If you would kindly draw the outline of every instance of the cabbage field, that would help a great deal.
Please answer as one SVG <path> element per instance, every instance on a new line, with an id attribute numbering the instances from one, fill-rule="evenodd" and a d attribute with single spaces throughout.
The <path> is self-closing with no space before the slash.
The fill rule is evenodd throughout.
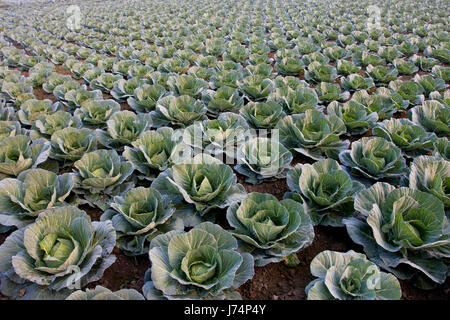
<path id="1" fill-rule="evenodd" d="M 0 299 L 51 300 L 124 300 L 195 299 L 232 300 L 397 300 L 448 299 L 450 295 L 450 88 L 450 12 L 447 0 L 203 0 L 75 1 L 3 1 L 0 9 Z"/>

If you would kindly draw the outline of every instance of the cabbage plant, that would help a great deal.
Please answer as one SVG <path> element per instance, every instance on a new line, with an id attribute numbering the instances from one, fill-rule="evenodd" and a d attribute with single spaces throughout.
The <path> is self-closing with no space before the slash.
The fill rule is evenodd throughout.
<path id="1" fill-rule="evenodd" d="M 405 156 L 412 158 L 416 156 L 430 152 L 433 148 L 433 143 L 436 139 L 436 134 L 425 131 L 422 127 L 407 119 L 402 118 L 398 119 L 393 118 L 389 120 L 385 120 L 374 127 L 372 131 L 373 135 L 381 137 L 393 143 L 402 150 Z"/>
<path id="2" fill-rule="evenodd" d="M 74 80 L 68 80 L 63 83 L 58 85 L 54 88 L 52 92 L 55 97 L 60 101 L 64 101 L 65 99 L 65 94 L 70 91 L 73 90 L 77 90 L 81 88 L 85 88 L 85 86 L 79 85 L 81 84 Z"/>
<path id="3" fill-rule="evenodd" d="M 223 86 L 216 90 L 209 90 L 203 91 L 203 95 L 202 99 L 205 104 L 207 108 L 208 115 L 215 118 L 224 112 L 229 112 L 238 111 L 244 104 L 244 99 L 239 93 L 237 89 L 226 86 Z"/>
<path id="4" fill-rule="evenodd" d="M 410 81 L 394 80 L 389 83 L 389 88 L 401 95 L 404 100 L 413 105 L 417 105 L 422 103 L 425 98 L 423 94 L 424 90 L 422 86 L 418 83 L 414 81 Z"/>
<path id="5" fill-rule="evenodd" d="M 424 75 L 422 76 L 418 74 L 416 74 L 415 78 L 414 76 L 414 81 L 421 85 L 424 90 L 426 95 L 429 96 L 430 93 L 435 91 L 440 92 L 445 90 L 447 86 L 444 80 L 439 78 L 434 77 L 430 75 Z"/>
<path id="6" fill-rule="evenodd" d="M 333 46 L 324 49 L 324 52 L 331 60 L 335 61 L 339 61 L 340 59 L 344 59 L 350 56 L 350 52 L 343 48 L 338 46 Z"/>
<path id="7" fill-rule="evenodd" d="M 81 106 L 81 107 L 75 110 L 74 114 L 80 117 L 86 126 L 97 127 L 101 127 L 105 125 L 112 115 L 120 110 L 120 105 L 115 101 L 111 99 L 105 100 L 93 100 L 85 101 Z"/>
<path id="8" fill-rule="evenodd" d="M 136 115 L 133 111 L 123 110 L 115 113 L 106 122 L 107 126 L 107 130 L 96 130 L 98 141 L 104 146 L 108 148 L 113 148 L 120 149 L 125 145 L 131 145 L 131 143 L 140 137 L 142 133 L 150 128 L 151 124 L 150 116 L 147 114 Z"/>
<path id="9" fill-rule="evenodd" d="M 57 131 L 62 129 L 71 127 L 75 128 L 79 128 L 83 125 L 81 119 L 77 116 L 72 116 L 69 112 L 63 111 L 58 111 L 54 113 L 49 115 L 39 115 L 35 120 L 31 128 L 30 135 L 31 139 L 34 140 L 41 138 L 50 139 L 53 133 Z"/>
<path id="10" fill-rule="evenodd" d="M 319 253 L 311 262 L 310 266 L 311 274 L 317 278 L 308 284 L 305 290 L 308 300 L 400 300 L 402 293 L 400 284 L 396 277 L 389 273 L 381 272 L 376 264 L 368 260 L 366 256 L 351 250 L 346 253 L 326 250 Z"/>
<path id="11" fill-rule="evenodd" d="M 196 99 L 201 98 L 202 92 L 208 88 L 208 83 L 202 79 L 195 78 L 194 76 L 188 75 L 183 75 L 179 76 L 170 76 L 167 82 L 170 90 L 171 91 L 178 95 L 188 95 Z"/>
<path id="12" fill-rule="evenodd" d="M 336 61 L 336 66 L 338 74 L 344 75 L 348 75 L 356 73 L 359 74 L 360 70 L 358 66 L 357 66 L 351 61 L 341 59 Z M 366 68 L 369 69 L 369 67 Z"/>
<path id="13" fill-rule="evenodd" d="M 62 105 L 59 103 L 52 103 L 52 101 L 48 99 L 44 100 L 30 99 L 21 104 L 20 108 L 17 112 L 17 116 L 20 122 L 25 125 L 32 125 L 34 121 L 39 117 L 37 116 L 43 115 L 48 116 L 58 111 L 58 110 L 62 110 Z"/>
<path id="14" fill-rule="evenodd" d="M 389 69 L 384 66 L 375 66 L 369 65 L 366 69 L 366 74 L 372 78 L 375 82 L 375 84 L 380 85 L 389 83 L 389 82 L 397 79 L 398 77 L 398 70 L 395 68 L 389 68 Z"/>
<path id="15" fill-rule="evenodd" d="M 352 60 L 356 65 L 366 67 L 370 65 L 376 66 L 381 65 L 385 65 L 386 63 L 385 59 L 384 59 L 378 55 L 369 51 L 370 50 L 359 51 L 359 50 L 355 52 L 354 52 L 352 56 Z"/>
<path id="16" fill-rule="evenodd" d="M 224 208 L 243 199 L 246 194 L 244 187 L 237 183 L 237 178 L 231 167 L 223 163 L 219 160 L 207 154 L 198 154 L 192 158 L 176 164 L 160 174 L 153 182 L 151 186 L 161 192 L 163 196 L 167 196 L 175 205 L 185 203 L 194 205 L 197 212 L 202 216 L 216 208 Z"/>
<path id="17" fill-rule="evenodd" d="M 450 161 L 450 143 L 448 139 L 449 138 L 443 137 L 438 139 L 434 142 L 434 150 L 433 155 L 439 156 L 440 157 L 448 161 Z"/>
<path id="18" fill-rule="evenodd" d="M 394 180 L 400 178 L 405 174 L 406 168 L 406 163 L 400 148 L 399 148 L 392 143 L 385 139 L 380 137 L 364 137 L 352 143 L 351 150 L 344 150 L 339 155 L 339 159 L 341 163 L 349 168 L 354 175 L 363 177 L 370 180 L 392 179 Z"/>
<path id="19" fill-rule="evenodd" d="M 449 82 L 450 80 L 450 67 L 445 67 L 440 65 L 436 65 L 432 67 L 432 74 L 442 79 L 447 82 Z"/>
<path id="20" fill-rule="evenodd" d="M 237 164 L 233 169 L 246 177 L 245 181 L 254 184 L 259 184 L 266 180 L 273 180 L 285 177 L 286 171 L 290 164 L 293 158 L 292 153 L 276 140 L 262 137 L 256 137 L 242 144 L 237 153 Z"/>
<path id="21" fill-rule="evenodd" d="M 286 88 L 288 87 L 294 90 L 300 88 L 307 87 L 308 83 L 305 81 L 293 76 L 278 76 L 273 80 L 276 87 L 277 88 Z M 277 93 L 273 93 L 274 96 Z"/>
<path id="22" fill-rule="evenodd" d="M 50 149 L 50 143 L 44 139 L 39 139 L 32 141 L 27 135 L 18 135 L 4 138 L 0 141 L 0 179 L 8 177 L 16 177 L 23 171 L 28 169 L 35 168 L 40 164 L 46 161 L 49 155 Z"/>
<path id="23" fill-rule="evenodd" d="M 103 98 L 102 92 L 99 90 L 94 90 L 90 91 L 86 89 L 82 88 L 78 89 L 74 89 L 69 91 L 65 93 L 64 98 L 65 101 L 63 103 L 69 107 L 71 109 L 75 109 L 80 107 L 83 102 L 90 100 L 102 100 Z"/>
<path id="24" fill-rule="evenodd" d="M 91 206 L 96 206 L 101 209 L 105 210 L 109 201 L 108 196 L 113 196 L 119 193 L 124 192 L 134 186 L 134 181 L 127 181 L 134 170 L 130 162 L 126 161 L 118 155 L 115 150 L 104 150 L 103 149 L 86 153 L 78 160 L 73 164 L 77 170 L 75 178 L 76 183 L 74 192 L 83 196 L 83 200 Z"/>
<path id="25" fill-rule="evenodd" d="M 68 205 L 64 201 L 69 195 L 75 184 L 71 173 L 65 173 L 59 176 L 52 172 L 42 169 L 35 168 L 23 171 L 15 178 L 7 178 L 0 181 L 0 231 L 6 231 L 15 227 L 19 229 L 26 226 L 34 221 L 42 211 L 53 207 Z"/>
<path id="26" fill-rule="evenodd" d="M 117 246 L 127 255 L 134 256 L 148 253 L 150 241 L 159 234 L 163 234 L 172 230 L 182 231 L 184 227 L 181 219 L 172 218 L 176 208 L 156 190 L 151 188 L 138 187 L 129 190 L 122 196 L 115 196 L 110 204 L 108 209 L 100 216 L 100 221 L 104 221 L 111 220 L 113 226 L 116 231 L 117 241 Z"/>
<path id="27" fill-rule="evenodd" d="M 426 100 L 421 106 L 417 106 L 409 110 L 409 118 L 415 123 L 423 127 L 428 131 L 436 133 L 439 136 L 445 136 L 450 134 L 450 107 L 444 105 L 438 101 L 434 100 Z"/>
<path id="28" fill-rule="evenodd" d="M 67 81 L 71 80 L 71 79 L 70 75 L 62 75 L 58 73 L 53 73 L 48 76 L 46 80 L 42 85 L 43 90 L 47 93 L 52 93 L 56 86 L 63 84 Z"/>
<path id="29" fill-rule="evenodd" d="M 350 97 L 350 92 L 346 91 L 342 92 L 341 88 L 338 84 L 325 82 L 321 82 L 316 88 L 319 98 L 321 101 L 330 102 L 334 101 L 338 101 L 342 102 L 349 99 Z"/>
<path id="30" fill-rule="evenodd" d="M 148 84 L 144 84 L 134 89 L 133 95 L 127 99 L 127 102 L 133 110 L 134 110 L 138 113 L 147 113 L 152 111 L 155 109 L 157 101 L 164 96 L 168 94 L 166 90 L 163 86 L 157 84 L 153 85 Z"/>
<path id="31" fill-rule="evenodd" d="M 363 90 L 369 90 L 376 86 L 375 85 L 373 79 L 369 77 L 365 78 L 362 76 L 358 74 L 351 74 L 346 77 L 342 77 L 341 76 L 340 81 L 344 90 L 352 91 Z"/>
<path id="32" fill-rule="evenodd" d="M 202 150 L 206 153 L 213 155 L 219 155 L 224 154 L 230 158 L 236 158 L 236 150 L 244 141 L 248 136 L 252 136 L 248 124 L 244 118 L 238 114 L 227 112 L 223 112 L 217 119 L 205 120 L 201 122 L 197 122 L 183 130 L 182 135 L 183 143 L 193 148 L 197 151 Z"/>
<path id="33" fill-rule="evenodd" d="M 291 192 L 286 193 L 284 197 L 293 199 L 303 204 L 305 210 L 312 220 L 315 225 L 343 226 L 342 221 L 343 218 L 350 216 L 354 213 L 353 204 L 355 193 L 363 189 L 363 185 L 356 181 L 352 180 L 348 173 L 344 171 L 337 161 L 332 159 L 326 159 L 310 164 L 298 164 L 287 173 L 287 184 Z"/>
<path id="34" fill-rule="evenodd" d="M 32 85 L 33 88 L 37 88 L 42 86 L 42 85 L 46 80 L 49 75 L 49 70 L 43 69 L 36 70 L 32 69 L 31 69 L 28 75 L 27 79 L 27 83 L 31 85 Z"/>
<path id="35" fill-rule="evenodd" d="M 47 300 L 64 299 L 71 293 L 73 286 L 78 285 L 83 288 L 89 283 L 100 279 L 106 269 L 114 263 L 117 258 L 111 253 L 115 245 L 116 237 L 111 222 L 91 222 L 91 218 L 83 211 L 73 206 L 66 206 L 58 208 L 48 209 L 42 212 L 37 220 L 26 228 L 19 229 L 12 233 L 0 247 L 0 255 L 1 293 L 11 298 L 33 300 L 38 299 Z"/>
<path id="36" fill-rule="evenodd" d="M 152 124 L 155 127 L 159 127 L 166 126 L 170 124 L 174 126 L 183 127 L 190 125 L 196 121 L 203 120 L 206 116 L 206 106 L 200 101 L 188 95 L 182 95 L 177 97 L 173 96 L 166 96 L 159 99 L 156 105 L 156 110 L 150 113 Z"/>
<path id="37" fill-rule="evenodd" d="M 20 81 L 9 81 L 5 80 L 1 82 L 0 81 L 1 87 L 1 91 L 5 98 L 8 102 L 13 102 L 17 104 L 17 100 L 19 100 L 24 96 L 32 94 L 33 90 L 32 86 L 26 83 L 25 77 L 22 76 L 19 80 Z"/>
<path id="38" fill-rule="evenodd" d="M 241 253 L 237 251 L 237 241 L 230 233 L 219 226 L 206 221 L 187 232 L 173 231 L 156 237 L 151 241 L 149 254 L 152 267 L 147 271 L 143 288 L 144 295 L 148 300 L 173 299 L 241 299 L 240 294 L 234 290 L 254 276 L 254 261 L 251 255 L 247 253 Z"/>
<path id="39" fill-rule="evenodd" d="M 411 61 L 405 61 L 405 60 L 401 58 L 398 58 L 393 61 L 393 64 L 396 69 L 397 69 L 400 75 L 410 75 L 418 71 L 420 69 Z"/>
<path id="40" fill-rule="evenodd" d="M 409 188 L 429 193 L 435 196 L 443 202 L 445 207 L 450 207 L 450 162 L 440 157 L 432 156 L 422 156 L 415 158 L 411 165 L 411 169 L 409 177 Z"/>
<path id="41" fill-rule="evenodd" d="M 104 93 L 110 93 L 114 86 L 114 83 L 119 80 L 122 79 L 122 76 L 118 74 L 107 73 L 103 73 L 91 81 L 90 82 L 90 87 L 94 90 L 100 90 Z"/>
<path id="42" fill-rule="evenodd" d="M 387 183 L 378 182 L 369 188 L 358 193 L 355 199 L 355 210 L 359 212 L 360 216 L 343 220 L 349 235 L 355 243 L 363 246 L 365 252 L 369 259 L 381 268 L 390 272 L 400 279 L 410 279 L 414 285 L 424 289 L 429 289 L 445 282 L 448 275 L 447 253 L 450 242 L 447 217 L 445 216 L 443 203 L 433 195 L 420 191 L 404 187 L 397 188 Z"/>
<path id="43" fill-rule="evenodd" d="M 6 121 L 0 120 L 0 141 L 4 138 L 19 135 L 25 135 L 27 134 L 27 130 L 23 128 L 22 127 L 19 121 Z"/>
<path id="44" fill-rule="evenodd" d="M 189 67 L 190 63 L 188 60 L 177 58 L 179 57 L 172 57 L 174 58 L 165 59 L 158 63 L 157 68 L 159 72 L 168 74 L 171 73 L 181 74 L 186 73 Z"/>
<path id="45" fill-rule="evenodd" d="M 115 81 L 113 87 L 110 91 L 110 93 L 116 101 L 122 102 L 126 100 L 134 95 L 134 90 L 140 86 L 144 84 L 144 80 L 140 78 L 136 77 L 135 77 L 128 80 L 122 79 Z"/>
<path id="46" fill-rule="evenodd" d="M 183 157 L 176 152 L 183 152 L 185 146 L 177 142 L 174 135 L 174 129 L 167 127 L 161 127 L 156 130 L 146 131 L 137 139 L 131 143 L 132 147 L 126 145 L 124 150 L 123 155 L 132 165 L 135 170 L 139 172 L 137 176 L 139 179 L 154 180 L 159 173 L 160 172 L 165 170 L 169 167 L 176 161 L 178 156 Z"/>
<path id="47" fill-rule="evenodd" d="M 86 153 L 93 151 L 97 148 L 97 137 L 93 130 L 86 128 L 79 128 L 67 127 L 53 133 L 50 140 L 51 148 L 49 157 L 63 162 L 65 166 L 72 165 L 73 162 L 78 160 Z"/>
<path id="48" fill-rule="evenodd" d="M 279 60 L 281 61 L 276 62 L 274 67 L 276 72 L 283 75 L 297 75 L 304 71 L 305 66 L 301 59 L 294 57 L 286 57 Z"/>
<path id="49" fill-rule="evenodd" d="M 268 101 L 273 101 L 281 105 L 286 113 L 291 114 L 300 114 L 304 112 L 309 109 L 315 109 L 320 110 L 323 108 L 318 106 L 319 102 L 319 98 L 315 90 L 311 88 L 305 87 L 301 87 L 294 90 L 289 87 L 281 87 L 273 91 L 268 98 Z"/>
<path id="50" fill-rule="evenodd" d="M 239 70 L 223 70 L 215 72 L 210 79 L 211 87 L 214 89 L 226 86 L 233 88 L 239 88 L 240 86 L 240 80 L 241 82 L 243 76 L 241 71 Z M 267 84 L 269 83 L 264 83 Z M 270 87 L 268 90 L 269 91 Z"/>
<path id="51" fill-rule="evenodd" d="M 439 64 L 439 60 L 432 58 L 428 58 L 424 56 L 420 56 L 416 54 L 415 54 L 409 59 L 421 70 L 427 72 L 431 72 L 434 66 Z"/>
<path id="52" fill-rule="evenodd" d="M 263 100 L 267 98 L 274 88 L 274 84 L 272 80 L 263 76 L 259 75 L 252 75 L 254 76 L 249 76 L 243 79 L 242 82 L 241 89 L 244 94 L 249 100 L 254 101 L 259 101 Z"/>
<path id="53" fill-rule="evenodd" d="M 305 78 L 306 80 L 319 83 L 320 82 L 328 82 L 330 83 L 334 81 L 337 77 L 337 72 L 336 68 L 327 64 L 322 64 L 321 62 L 315 61 L 310 64 L 309 65 L 307 71 L 305 71 Z"/>
<path id="54" fill-rule="evenodd" d="M 378 119 L 378 114 L 375 112 L 371 112 L 367 110 L 365 106 L 353 100 L 351 100 L 343 104 L 336 101 L 330 103 L 327 108 L 327 115 L 334 115 L 339 118 L 343 120 L 347 130 L 347 133 L 353 135 L 358 134 L 362 134 L 366 132 L 374 126 Z"/>
<path id="55" fill-rule="evenodd" d="M 269 101 L 267 102 L 250 102 L 240 109 L 240 113 L 246 120 L 249 125 L 254 128 L 261 129 L 270 129 L 274 128 L 281 118 L 282 119 L 285 115 L 281 105 L 274 101 Z"/>
<path id="56" fill-rule="evenodd" d="M 408 101 L 404 100 L 400 94 L 393 92 L 387 88 L 381 87 L 376 90 L 375 94 L 370 95 L 366 90 L 362 90 L 358 91 L 353 94 L 352 99 L 353 100 L 363 105 L 371 112 L 377 112 L 379 120 L 390 119 L 393 115 L 395 113 L 400 110 L 408 107 L 409 103 Z"/>
<path id="57" fill-rule="evenodd" d="M 227 221 L 233 229 L 232 234 L 243 242 L 242 248 L 245 252 L 249 252 L 253 257 L 255 261 L 255 266 L 263 266 L 271 263 L 283 261 L 289 266 L 293 267 L 299 263 L 297 253 L 311 244 L 314 237 L 314 230 L 310 218 L 304 211 L 301 205 L 293 200 L 287 199 L 279 201 L 273 195 L 254 192 L 249 194 L 240 204 L 234 204 L 227 209 Z"/>
<path id="58" fill-rule="evenodd" d="M 137 291 L 133 289 L 121 289 L 117 291 L 113 292 L 103 286 L 97 285 L 94 289 L 78 290 L 69 295 L 65 300 L 79 300 L 83 301 L 92 300 L 145 300 L 142 294 Z"/>
<path id="59" fill-rule="evenodd" d="M 276 126 L 279 131 L 280 142 L 284 144 L 287 148 L 295 151 L 315 160 L 320 160 L 326 157 L 337 159 L 339 152 L 348 148 L 350 142 L 347 140 L 342 141 L 339 137 L 339 135 L 346 133 L 345 123 L 339 118 L 333 115 L 326 115 L 316 110 L 306 110 L 305 114 L 296 114 L 284 117 Z"/>

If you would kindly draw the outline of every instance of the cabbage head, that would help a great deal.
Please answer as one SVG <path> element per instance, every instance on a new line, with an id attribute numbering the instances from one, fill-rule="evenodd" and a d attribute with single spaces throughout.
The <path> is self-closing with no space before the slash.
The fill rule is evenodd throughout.
<path id="1" fill-rule="evenodd" d="M 40 164 L 47 160 L 50 152 L 50 143 L 44 139 L 39 139 L 32 141 L 27 135 L 15 135 L 17 136 L 3 138 L 0 142 L 0 179 L 7 177 L 16 177 L 21 172 L 27 169 L 35 168 Z"/>
<path id="2" fill-rule="evenodd" d="M 259 184 L 266 180 L 274 180 L 285 177 L 286 171 L 292 161 L 293 157 L 290 151 L 277 141 L 272 139 L 261 137 L 256 137 L 242 144 L 237 153 L 237 165 L 233 168 L 238 172 L 246 177 L 246 182 L 254 184 Z"/>
<path id="3" fill-rule="evenodd" d="M 116 259 L 111 253 L 115 245 L 116 239 L 114 229 L 111 222 L 92 222 L 89 216 L 83 211 L 73 206 L 64 206 L 43 211 L 35 222 L 27 227 L 19 229 L 12 233 L 0 247 L 0 257 L 1 293 L 12 298 L 32 300 L 41 299 L 65 299 L 75 287 L 84 287 L 89 283 L 100 279 L 107 268 L 113 264 Z"/>
<path id="4" fill-rule="evenodd" d="M 136 115 L 136 113 L 126 110 L 120 111 L 113 114 L 110 119 L 106 121 L 107 126 L 107 130 L 96 130 L 98 141 L 104 146 L 108 148 L 122 149 L 124 145 L 131 145 L 131 143 L 140 137 L 142 133 L 150 128 L 151 124 L 150 116 L 147 114 L 142 114 Z"/>
<path id="5" fill-rule="evenodd" d="M 127 255 L 134 256 L 148 253 L 150 241 L 158 235 L 173 230 L 182 230 L 184 226 L 181 219 L 171 219 L 175 211 L 175 207 L 156 190 L 151 188 L 138 187 L 129 190 L 126 194 L 114 197 L 108 208 L 100 218 L 100 221 L 111 220 L 117 236 L 117 246 Z"/>
<path id="6" fill-rule="evenodd" d="M 173 231 L 157 236 L 151 241 L 149 254 L 151 267 L 146 274 L 143 289 L 144 296 L 150 300 L 171 299 L 221 299 L 241 299 L 240 294 L 234 290 L 253 277 L 254 273 L 254 261 L 251 255 L 247 253 L 241 253 L 237 251 L 237 241 L 230 233 L 219 226 L 205 221 L 188 232 Z"/>
<path id="7" fill-rule="evenodd" d="M 85 291 L 79 290 L 75 291 L 64 300 L 80 300 L 84 301 L 91 300 L 145 300 L 141 293 L 133 289 L 121 289 L 114 292 L 102 286 L 98 285 L 93 289 L 86 289 Z"/>
<path id="8" fill-rule="evenodd" d="M 326 115 L 316 110 L 307 110 L 302 114 L 296 114 L 285 117 L 279 121 L 275 128 L 279 130 L 280 142 L 284 144 L 287 148 L 295 151 L 315 160 L 320 160 L 329 157 L 337 160 L 339 152 L 348 148 L 350 142 L 347 140 L 342 141 L 339 137 L 339 135 L 346 133 L 345 123 L 338 117 L 334 115 Z"/>
<path id="9" fill-rule="evenodd" d="M 97 138 L 93 130 L 86 128 L 78 128 L 68 127 L 57 131 L 52 134 L 50 142 L 51 146 L 50 154 L 50 158 L 58 160 L 63 162 L 65 166 L 71 165 L 74 161 L 78 160 L 86 153 L 93 151 L 97 148 Z"/>
<path id="10" fill-rule="evenodd" d="M 76 179 L 75 192 L 83 196 L 83 198 L 89 205 L 98 207 L 104 210 L 107 208 L 108 197 L 113 196 L 119 193 L 124 192 L 134 186 L 134 181 L 127 181 L 133 171 L 132 164 L 119 156 L 115 150 L 106 150 L 102 149 L 83 154 L 81 158 L 74 163 L 74 167 L 78 170 L 76 173 Z"/>
<path id="11" fill-rule="evenodd" d="M 289 266 L 294 266 L 298 264 L 297 252 L 308 246 L 312 243 L 314 236 L 314 232 L 312 223 L 308 215 L 304 211 L 302 205 L 290 199 L 278 201 L 273 195 L 254 192 L 249 194 L 240 205 L 236 203 L 229 207 L 227 211 L 227 220 L 233 229 L 232 234 L 244 242 L 243 249 L 254 256 L 255 266 L 263 266 L 270 263 L 283 261 Z"/>
<path id="12" fill-rule="evenodd" d="M 339 158 L 342 164 L 348 167 L 352 173 L 358 176 L 362 176 L 367 179 L 371 180 L 392 179 L 394 180 L 400 178 L 405 174 L 406 168 L 406 163 L 400 148 L 399 148 L 392 143 L 381 137 L 364 137 L 352 143 L 351 150 L 344 150 L 339 154 Z"/>
<path id="13" fill-rule="evenodd" d="M 363 189 L 365 187 L 360 183 L 351 179 L 348 173 L 344 171 L 337 161 L 332 159 L 326 159 L 310 164 L 298 164 L 287 173 L 287 184 L 291 192 L 285 194 L 285 198 L 291 198 L 303 204 L 304 208 L 311 218 L 314 224 L 328 225 L 333 226 L 343 226 L 342 219 L 351 215 L 355 212 L 353 206 L 355 193 Z"/>
<path id="14" fill-rule="evenodd" d="M 84 102 L 81 107 L 75 110 L 74 115 L 78 115 L 82 120 L 85 125 L 91 127 L 101 127 L 106 125 L 107 120 L 111 118 L 112 115 L 120 110 L 120 105 L 115 101 L 111 99 L 105 100 L 89 100 Z"/>
<path id="15" fill-rule="evenodd" d="M 446 208 L 450 208 L 450 162 L 439 157 L 433 156 L 422 156 L 415 158 L 411 165 L 411 171 L 409 177 L 409 187 L 413 189 L 429 193 L 440 199 Z"/>
<path id="16" fill-rule="evenodd" d="M 159 99 L 156 105 L 156 110 L 150 113 L 152 125 L 156 127 L 171 125 L 180 127 L 184 127 L 192 124 L 196 121 L 202 120 L 206 118 L 206 106 L 200 101 L 188 95 L 183 95 L 179 96 L 166 96 Z"/>
<path id="17" fill-rule="evenodd" d="M 450 235 L 448 225 L 448 220 L 444 212 L 443 202 L 431 194 L 405 187 L 396 188 L 388 183 L 379 182 L 358 193 L 355 199 L 355 210 L 361 215 L 343 220 L 349 235 L 355 243 L 363 246 L 365 252 L 369 259 L 380 267 L 392 273 L 399 279 L 410 279 L 414 285 L 424 289 L 434 288 L 438 284 L 443 284 L 448 276 L 449 267 L 448 263 L 450 244 Z"/>
<path id="18" fill-rule="evenodd" d="M 50 208 L 67 205 L 65 200 L 69 195 L 74 186 L 74 180 L 71 173 L 65 173 L 61 175 L 42 169 L 38 168 L 23 171 L 15 178 L 8 178 L 0 181 L 0 231 L 4 231 L 14 227 L 21 228 L 33 222 L 42 211 Z"/>
<path id="19" fill-rule="evenodd" d="M 372 131 L 373 135 L 381 137 L 393 143 L 402 150 L 405 156 L 413 158 L 413 157 L 430 152 L 433 148 L 433 143 L 436 139 L 435 134 L 426 131 L 422 127 L 407 119 L 401 118 L 400 119 L 392 118 L 376 124 Z"/>
<path id="20" fill-rule="evenodd" d="M 366 256 L 351 250 L 346 253 L 326 250 L 319 253 L 311 262 L 310 268 L 311 274 L 317 278 L 308 285 L 305 290 L 308 300 L 399 300 L 402 294 L 400 284 L 396 277 L 389 273 L 381 272 L 376 264 L 368 260 Z"/>
<path id="21" fill-rule="evenodd" d="M 132 164 L 133 168 L 139 172 L 137 176 L 139 179 L 150 180 L 154 180 L 158 174 L 173 165 L 179 155 L 178 152 L 183 152 L 186 147 L 181 143 L 176 142 L 174 136 L 174 129 L 167 127 L 161 127 L 156 130 L 146 131 L 137 139 L 131 143 L 132 147 L 126 146 L 122 155 Z"/>
<path id="22" fill-rule="evenodd" d="M 172 200 L 174 204 L 181 204 L 185 203 L 194 205 L 197 212 L 202 216 L 211 210 L 217 208 L 225 208 L 236 202 L 242 200 L 246 194 L 244 187 L 237 183 L 237 178 L 231 167 L 225 164 L 218 159 L 206 154 L 199 154 L 192 158 L 176 164 L 159 175 L 153 182 L 151 186 Z"/>
<path id="23" fill-rule="evenodd" d="M 423 104 L 410 109 L 409 114 L 409 118 L 416 124 L 420 125 L 428 131 L 433 132 L 439 136 L 449 136 L 450 132 L 450 107 L 443 104 L 438 101 L 434 100 L 430 100 L 423 102 Z"/>

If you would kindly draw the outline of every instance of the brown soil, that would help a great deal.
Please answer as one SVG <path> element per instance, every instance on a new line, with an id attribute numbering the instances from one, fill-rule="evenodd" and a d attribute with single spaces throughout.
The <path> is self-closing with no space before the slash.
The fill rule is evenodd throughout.
<path id="1" fill-rule="evenodd" d="M 88 288 L 94 288 L 97 284 L 108 288 L 113 291 L 116 291 L 125 288 L 131 288 L 141 292 L 144 281 L 144 276 L 146 271 L 150 266 L 148 255 L 145 255 L 137 257 L 132 257 L 124 255 L 117 246 L 113 251 L 113 253 L 117 258 L 114 264 L 106 270 L 101 280 L 89 284 Z"/>
<path id="2" fill-rule="evenodd" d="M 52 94 L 50 94 L 46 92 L 40 87 L 39 88 L 35 88 L 34 87 L 33 92 L 36 97 L 36 99 L 40 100 L 49 99 L 53 102 L 54 102 L 58 101 L 56 97 Z"/>
<path id="3" fill-rule="evenodd" d="M 72 75 L 71 71 L 68 69 L 63 68 L 62 65 L 55 65 L 55 72 L 56 72 L 63 75 Z"/>
<path id="4" fill-rule="evenodd" d="M 396 112 L 393 116 L 393 118 L 408 118 L 408 110 L 402 110 L 398 112 Z"/>

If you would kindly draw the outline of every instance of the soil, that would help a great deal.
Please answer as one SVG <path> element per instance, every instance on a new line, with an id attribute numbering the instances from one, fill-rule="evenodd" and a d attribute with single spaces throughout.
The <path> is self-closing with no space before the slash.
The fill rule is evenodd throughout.
<path id="1" fill-rule="evenodd" d="M 33 88 L 33 93 L 38 100 L 50 99 L 53 103 L 58 101 L 56 97 L 52 94 L 50 94 L 46 92 L 40 87 L 38 88 Z"/>

